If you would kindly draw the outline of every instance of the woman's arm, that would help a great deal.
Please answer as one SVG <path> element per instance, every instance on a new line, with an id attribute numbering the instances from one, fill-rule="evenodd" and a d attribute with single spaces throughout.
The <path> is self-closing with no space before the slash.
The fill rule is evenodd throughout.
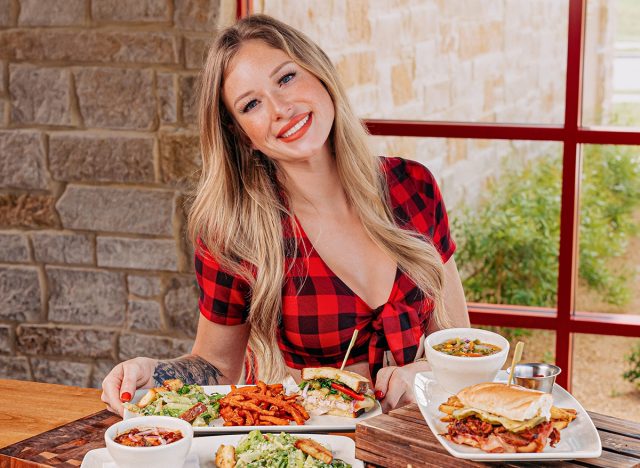
<path id="1" fill-rule="evenodd" d="M 122 362 L 115 367 L 104 380 L 102 399 L 111 411 L 122 415 L 124 410 L 122 403 L 131 399 L 137 388 L 160 386 L 164 380 L 179 378 L 188 384 L 195 383 L 201 385 L 234 384 L 238 382 L 241 374 L 250 328 L 248 324 L 228 326 L 214 323 L 200 316 L 196 338 L 191 354 L 170 360 L 159 360 L 141 357 Z"/>
<path id="2" fill-rule="evenodd" d="M 220 325 L 210 321 L 200 315 L 196 338 L 190 355 L 186 355 L 172 360 L 159 360 L 154 370 L 153 378 L 157 386 L 165 380 L 178 377 L 186 383 L 197 383 L 201 385 L 236 384 L 240 377 L 249 335 L 250 328 L 248 324 L 232 326 Z"/>
<path id="3" fill-rule="evenodd" d="M 241 375 L 251 326 L 247 323 L 239 325 L 219 325 L 200 316 L 196 338 L 191 353 L 198 356 L 214 366 L 219 375 L 217 384 L 237 384 Z M 193 371 L 201 369 L 196 366 Z"/>

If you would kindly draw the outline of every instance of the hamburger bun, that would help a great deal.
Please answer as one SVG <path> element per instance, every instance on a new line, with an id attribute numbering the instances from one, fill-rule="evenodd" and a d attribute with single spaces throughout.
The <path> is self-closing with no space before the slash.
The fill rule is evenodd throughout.
<path id="1" fill-rule="evenodd" d="M 463 389 L 456 395 L 465 407 L 475 408 L 517 421 L 525 421 L 538 416 L 550 417 L 551 406 L 553 405 L 553 398 L 550 394 L 514 385 L 508 386 L 504 383 L 491 382 L 478 384 Z"/>

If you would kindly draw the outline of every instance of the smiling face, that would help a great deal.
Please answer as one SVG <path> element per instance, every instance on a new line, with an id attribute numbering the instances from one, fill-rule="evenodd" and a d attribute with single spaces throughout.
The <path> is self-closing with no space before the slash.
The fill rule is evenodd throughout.
<path id="1" fill-rule="evenodd" d="M 252 148 L 260 151 L 273 160 L 283 163 L 293 163 L 307 160 L 317 156 L 326 157 L 330 156 L 329 134 L 333 125 L 335 113 L 332 99 L 320 80 L 295 62 L 284 51 L 273 48 L 258 40 L 244 42 L 226 70 L 222 94 L 225 106 L 251 141 Z"/>

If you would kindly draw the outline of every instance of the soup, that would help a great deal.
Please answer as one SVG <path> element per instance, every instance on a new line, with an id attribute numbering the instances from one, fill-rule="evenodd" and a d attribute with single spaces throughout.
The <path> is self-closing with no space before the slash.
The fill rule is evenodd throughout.
<path id="1" fill-rule="evenodd" d="M 491 355 L 500 352 L 503 348 L 492 344 L 482 342 L 478 339 L 472 340 L 468 339 L 454 338 L 433 346 L 433 349 L 448 355 L 464 357 L 481 357 Z"/>
<path id="2" fill-rule="evenodd" d="M 146 428 L 133 428 L 113 438 L 115 442 L 126 446 L 137 447 L 150 447 L 170 444 L 183 438 L 182 432 L 179 430 L 172 430 L 156 427 L 150 427 Z"/>

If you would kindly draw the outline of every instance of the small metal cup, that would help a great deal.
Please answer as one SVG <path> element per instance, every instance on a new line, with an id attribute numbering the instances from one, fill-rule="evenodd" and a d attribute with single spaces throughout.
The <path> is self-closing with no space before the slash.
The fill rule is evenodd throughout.
<path id="1" fill-rule="evenodd" d="M 556 377 L 561 373 L 561 369 L 557 366 L 544 363 L 522 363 L 515 366 L 513 382 L 523 387 L 548 393 L 552 393 Z M 511 370 L 507 368 L 507 374 Z"/>

